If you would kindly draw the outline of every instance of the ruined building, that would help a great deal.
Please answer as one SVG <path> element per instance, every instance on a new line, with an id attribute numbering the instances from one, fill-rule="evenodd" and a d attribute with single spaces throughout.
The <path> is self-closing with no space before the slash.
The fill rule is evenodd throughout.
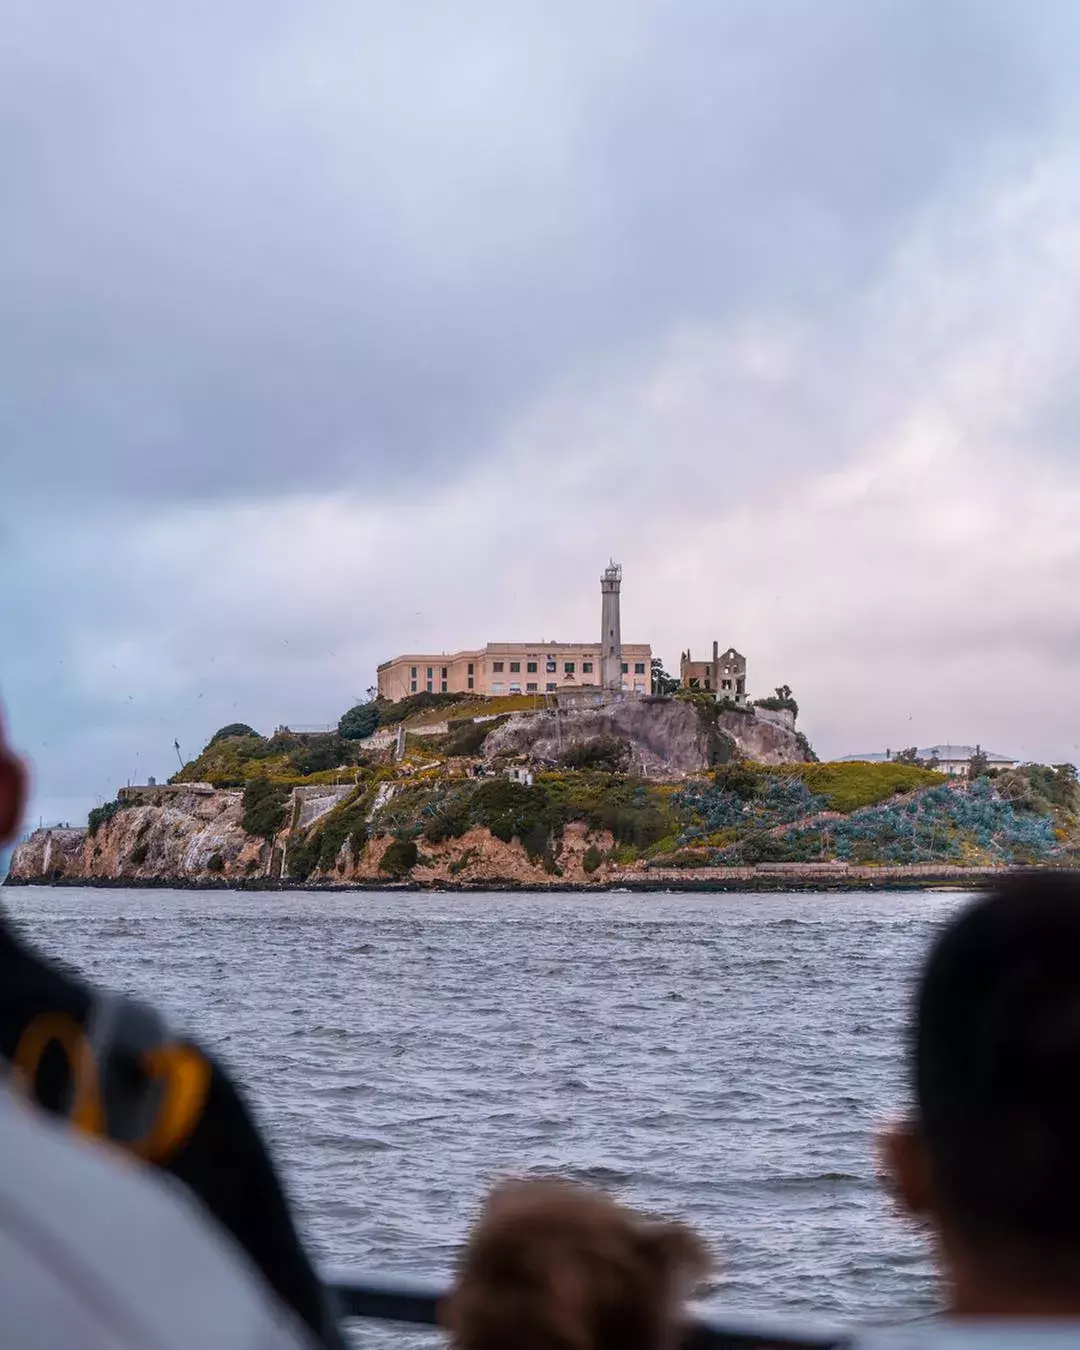
<path id="1" fill-rule="evenodd" d="M 718 643 L 713 641 L 711 660 L 693 660 L 689 648 L 681 654 L 680 671 L 681 687 L 713 691 L 718 700 L 728 699 L 741 706 L 746 704 L 746 658 L 732 647 L 723 653 L 719 652 Z"/>

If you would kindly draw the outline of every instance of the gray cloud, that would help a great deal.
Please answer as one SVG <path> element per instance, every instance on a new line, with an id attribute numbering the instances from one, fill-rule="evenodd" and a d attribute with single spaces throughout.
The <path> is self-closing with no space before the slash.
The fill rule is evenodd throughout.
<path id="1" fill-rule="evenodd" d="M 0 417 L 6 489 L 0 507 L 0 614 L 7 634 L 0 683 L 47 800 L 104 797 L 130 775 L 168 772 L 174 738 L 191 751 L 222 722 L 327 722 L 370 683 L 375 662 L 394 650 L 592 631 L 596 569 L 614 549 L 627 562 L 627 636 L 652 640 L 671 663 L 684 643 L 734 639 L 750 654 L 755 687 L 791 681 L 826 754 L 913 740 L 976 739 L 1052 759 L 1068 753 L 1076 732 L 1052 702 L 1078 665 L 1069 596 L 1076 594 L 1077 555 L 1059 541 L 1080 498 L 1075 445 L 1078 166 L 1070 157 L 1080 103 L 1070 78 L 1080 25 L 1075 6 L 856 0 L 755 3 L 431 4 L 403 19 L 399 3 L 186 5 L 167 18 L 133 2 L 17 4 L 0 49 L 0 151 L 9 165 L 0 271 L 8 323 L 0 343 Z M 978 677 L 1001 643 L 1007 682 Z"/>
<path id="2" fill-rule="evenodd" d="M 116 0 L 102 6 L 23 6 L 0 78 L 12 164 L 1 281 L 17 318 L 8 335 L 0 419 L 24 492 L 36 491 L 43 455 L 73 491 L 169 500 L 363 483 L 376 492 L 444 473 L 476 454 L 518 407 L 569 371 L 634 356 L 671 322 L 732 320 L 768 307 L 825 315 L 866 283 L 913 217 L 955 180 L 977 177 L 1004 147 L 1024 143 L 1053 113 L 1044 60 L 1027 22 L 1009 23 L 974 4 L 896 6 L 870 2 L 649 6 L 609 0 L 586 8 L 564 4 L 428 6 L 404 23 L 395 4 L 335 5 L 313 12 L 250 0 L 221 13 L 191 5 L 169 18 Z"/>

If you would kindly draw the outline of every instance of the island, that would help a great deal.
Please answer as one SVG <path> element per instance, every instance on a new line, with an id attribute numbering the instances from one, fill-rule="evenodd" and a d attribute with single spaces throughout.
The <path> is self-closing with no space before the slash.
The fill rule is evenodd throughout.
<path id="1" fill-rule="evenodd" d="M 7 884 L 268 888 L 593 889 L 758 889 L 985 884 L 1007 868 L 1080 862 L 1080 792 L 1073 766 L 972 764 L 970 772 L 953 776 L 907 752 L 880 762 L 818 762 L 796 725 L 798 707 L 787 688 L 758 703 L 671 681 L 661 692 L 571 690 L 537 693 L 408 692 L 393 700 L 373 693 L 323 732 L 279 728 L 267 736 L 242 723 L 223 727 L 168 784 L 129 785 L 91 813 L 85 829 L 39 829 L 15 851 Z"/>

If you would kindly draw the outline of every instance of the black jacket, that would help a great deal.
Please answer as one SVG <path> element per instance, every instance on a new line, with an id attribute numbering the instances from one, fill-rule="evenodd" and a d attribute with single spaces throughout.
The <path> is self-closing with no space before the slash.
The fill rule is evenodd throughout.
<path id="1" fill-rule="evenodd" d="M 295 1310 L 326 1345 L 342 1346 L 334 1309 L 297 1234 L 285 1195 L 265 1146 L 238 1091 L 222 1068 L 190 1041 L 179 1041 L 204 1066 L 193 1125 L 166 1156 L 150 1160 L 186 1185 L 245 1250 L 281 1300 Z M 42 1039 L 32 1028 L 72 1024 L 89 1036 L 98 995 L 88 986 L 30 951 L 13 933 L 0 913 L 0 1056 L 14 1064 L 16 1077 L 44 1109 L 60 1115 L 70 1115 L 74 1082 L 71 1051 L 54 1041 L 32 1055 L 34 1066 L 28 1075 L 19 1073 L 19 1059 L 32 1039 L 39 1047 Z M 107 1125 L 101 1132 L 116 1138 Z"/>

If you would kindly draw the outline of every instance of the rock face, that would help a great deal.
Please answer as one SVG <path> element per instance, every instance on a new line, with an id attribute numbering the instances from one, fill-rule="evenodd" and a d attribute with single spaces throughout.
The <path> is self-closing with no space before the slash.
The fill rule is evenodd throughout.
<path id="1" fill-rule="evenodd" d="M 269 845 L 246 834 L 242 824 L 242 792 L 203 790 L 180 792 L 170 789 L 155 796 L 147 793 L 123 807 L 92 836 L 88 830 L 39 830 L 14 851 L 9 877 L 14 882 L 73 880 L 125 880 L 129 882 L 253 877 L 265 871 L 269 858 Z"/>
<path id="2" fill-rule="evenodd" d="M 754 713 L 722 712 L 711 722 L 692 702 L 676 699 L 655 700 L 635 699 L 599 707 L 520 714 L 490 734 L 484 744 L 484 755 L 490 759 L 505 755 L 523 755 L 541 761 L 557 761 L 568 749 L 607 738 L 629 743 L 634 770 L 651 776 L 695 774 L 731 757 L 752 759 L 765 764 L 802 763 L 807 759 L 794 730 L 760 718 Z"/>

